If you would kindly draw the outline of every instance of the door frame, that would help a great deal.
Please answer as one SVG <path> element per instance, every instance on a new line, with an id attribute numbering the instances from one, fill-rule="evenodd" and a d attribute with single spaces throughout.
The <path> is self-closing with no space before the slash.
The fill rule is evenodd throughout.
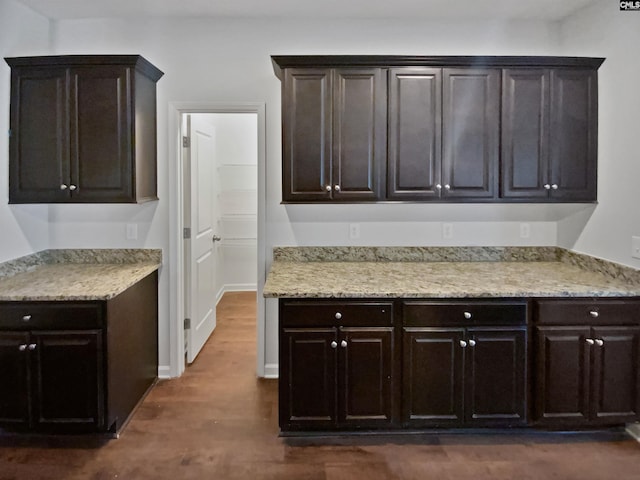
<path id="1" fill-rule="evenodd" d="M 257 171 L 258 180 L 257 191 L 257 292 L 256 345 L 257 355 L 256 372 L 259 377 L 265 377 L 265 301 L 259 294 L 263 289 L 266 278 L 266 246 L 265 235 L 266 199 L 266 103 L 170 102 L 168 118 L 170 173 L 169 181 L 170 253 L 171 263 L 176 269 L 169 274 L 169 320 L 170 324 L 169 331 L 170 364 L 168 372 L 159 372 L 170 377 L 179 377 L 185 370 L 184 326 L 183 322 L 185 307 L 184 282 L 185 278 L 183 229 L 184 225 L 184 193 L 182 132 L 182 115 L 194 113 L 257 113 L 258 132 Z"/>

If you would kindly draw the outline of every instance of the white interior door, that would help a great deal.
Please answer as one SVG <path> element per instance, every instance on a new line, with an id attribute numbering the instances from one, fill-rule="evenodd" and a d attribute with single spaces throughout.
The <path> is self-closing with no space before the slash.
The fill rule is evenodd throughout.
<path id="1" fill-rule="evenodd" d="M 187 119 L 187 135 L 189 142 L 185 157 L 189 172 L 187 178 L 190 178 L 190 193 L 185 204 L 185 221 L 189 221 L 190 239 L 185 240 L 187 261 L 186 304 L 187 316 L 190 320 L 190 328 L 186 331 L 187 349 L 187 362 L 192 363 L 213 331 L 216 325 L 216 278 L 217 258 L 216 243 L 219 238 L 216 231 L 217 223 L 216 202 L 215 128 L 199 115 L 190 115 Z"/>

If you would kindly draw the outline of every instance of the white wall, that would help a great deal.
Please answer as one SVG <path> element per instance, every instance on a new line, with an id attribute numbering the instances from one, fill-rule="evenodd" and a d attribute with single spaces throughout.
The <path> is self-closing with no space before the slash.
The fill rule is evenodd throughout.
<path id="1" fill-rule="evenodd" d="M 41 205 L 8 205 L 8 136 L 4 133 L 9 131 L 10 67 L 0 59 L 0 232 L 0 262 L 46 249 L 48 245 L 48 230 L 47 223 L 48 207 Z M 47 54 L 49 50 L 50 25 L 47 19 L 12 0 L 0 0 L 0 57 Z"/>
<path id="2" fill-rule="evenodd" d="M 273 72 L 269 55 L 284 54 L 430 54 L 559 55 L 558 25 L 539 22 L 419 22 L 388 20 L 313 20 L 163 19 L 99 20 L 63 20 L 55 23 L 53 39 L 56 53 L 141 53 L 166 73 L 158 85 L 159 175 L 159 204 L 127 208 L 98 206 L 53 207 L 50 218 L 52 246 L 139 246 L 163 248 L 166 262 L 161 276 L 160 295 L 160 363 L 165 366 L 169 360 L 169 283 L 174 259 L 169 259 L 169 207 L 170 177 L 176 158 L 169 151 L 168 102 L 265 102 L 267 114 L 266 217 L 266 248 L 269 253 L 273 245 L 348 244 L 348 223 L 361 222 L 360 244 L 390 245 L 399 244 L 423 245 L 442 244 L 529 244 L 554 245 L 556 241 L 556 222 L 561 216 L 553 208 L 522 205 L 361 205 L 317 207 L 281 205 L 280 83 Z M 274 301 L 267 306 L 265 360 L 273 374 L 277 358 L 277 337 Z M 133 244 L 124 239 L 124 224 L 137 218 L 148 225 L 143 237 Z M 441 238 L 441 221 L 454 221 L 454 238 L 448 242 Z M 520 239 L 519 221 L 532 221 L 530 239 Z M 100 225 L 87 229 L 85 222 L 100 217 Z M 264 266 L 260 266 L 259 283 L 264 281 Z"/>
<path id="3" fill-rule="evenodd" d="M 599 142 L 598 157 L 599 163 L 598 196 L 599 202 L 584 229 L 576 230 L 574 220 L 569 218 L 559 224 L 559 238 L 576 237 L 575 244 L 571 245 L 575 250 L 635 267 L 640 269 L 640 260 L 631 257 L 631 235 L 640 236 L 640 148 L 639 144 L 640 124 L 640 65 L 639 58 L 640 38 L 640 14 L 636 12 L 619 12 L 618 2 L 600 1 L 566 20 L 561 26 L 562 53 L 568 55 L 585 55 L 607 57 L 599 71 Z"/>

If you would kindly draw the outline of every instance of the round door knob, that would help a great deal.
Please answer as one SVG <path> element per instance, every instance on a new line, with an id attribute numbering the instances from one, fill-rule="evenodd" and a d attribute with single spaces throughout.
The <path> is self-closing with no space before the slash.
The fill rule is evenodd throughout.
<path id="1" fill-rule="evenodd" d="M 558 185 L 556 184 L 552 184 L 551 187 L 551 189 L 556 190 L 558 189 Z"/>
<path id="2" fill-rule="evenodd" d="M 338 192 L 341 190 L 340 185 L 335 185 L 334 188 L 335 191 Z"/>
<path id="3" fill-rule="evenodd" d="M 35 343 L 33 344 L 29 344 L 28 347 L 29 350 L 32 351 L 36 349 L 37 345 Z"/>
<path id="4" fill-rule="evenodd" d="M 342 314 L 340 312 L 336 312 L 335 314 L 335 318 L 338 320 L 340 320 L 342 318 Z"/>
<path id="5" fill-rule="evenodd" d="M 551 189 L 551 185 L 549 184 L 545 184 L 544 187 L 546 190 L 550 190 Z"/>
<path id="6" fill-rule="evenodd" d="M 342 340 L 341 342 L 341 346 L 342 348 L 346 348 L 347 346 L 347 342 L 346 340 Z"/>
<path id="7" fill-rule="evenodd" d="M 602 347 L 604 345 L 604 341 L 601 339 L 595 339 L 595 344 L 600 347 Z"/>
<path id="8" fill-rule="evenodd" d="M 217 235 L 213 235 L 212 240 L 213 243 L 217 242 L 221 240 L 221 237 Z"/>
<path id="9" fill-rule="evenodd" d="M 327 192 L 331 192 L 332 188 L 331 185 L 327 185 L 325 188 L 325 189 Z"/>
<path id="10" fill-rule="evenodd" d="M 461 341 L 459 343 L 462 348 L 466 348 L 467 346 L 467 342 L 463 340 L 459 340 Z"/>
<path id="11" fill-rule="evenodd" d="M 77 186 L 72 184 L 69 186 L 69 190 L 71 191 L 75 191 L 77 188 Z"/>
<path id="12" fill-rule="evenodd" d="M 337 349 L 337 345 L 338 345 L 336 341 L 332 341 L 330 344 L 331 348 L 335 349 L 336 347 Z"/>
<path id="13" fill-rule="evenodd" d="M 60 186 L 60 190 L 65 190 L 69 187 L 65 184 L 61 184 Z"/>
<path id="14" fill-rule="evenodd" d="M 470 345 L 468 346 L 474 347 L 476 345 L 476 341 L 472 339 L 470 340 L 469 340 L 468 344 Z"/>
<path id="15" fill-rule="evenodd" d="M 464 318 L 466 319 L 470 319 L 472 318 L 472 314 L 469 312 L 465 311 L 464 314 Z"/>
<path id="16" fill-rule="evenodd" d="M 23 345 L 19 345 L 18 349 L 20 352 L 24 352 L 27 348 L 27 345 L 25 344 L 21 344 Z"/>
<path id="17" fill-rule="evenodd" d="M 22 318 L 23 321 L 26 322 L 30 321 L 32 317 L 30 314 L 26 314 L 28 315 L 24 315 Z"/>
<path id="18" fill-rule="evenodd" d="M 590 338 L 586 338 L 585 341 L 588 345 L 594 345 L 594 340 Z"/>
<path id="19" fill-rule="evenodd" d="M 590 317 L 597 318 L 599 316 L 599 312 L 595 310 L 593 310 L 588 313 L 592 316 Z"/>

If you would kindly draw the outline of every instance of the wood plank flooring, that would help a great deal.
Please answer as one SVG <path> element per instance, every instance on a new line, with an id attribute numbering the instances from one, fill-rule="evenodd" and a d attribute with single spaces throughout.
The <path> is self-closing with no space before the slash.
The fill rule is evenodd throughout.
<path id="1" fill-rule="evenodd" d="M 160 382 L 151 392 L 119 439 L 107 441 L 74 438 L 50 439 L 0 437 L 0 480 L 74 480 L 78 479 L 157 480 L 171 479 L 260 480 L 382 480 L 517 479 L 528 480 L 555 479 L 606 480 L 640 479 L 640 445 L 622 433 L 565 435 L 559 434 L 462 435 L 454 434 L 282 439 L 278 437 L 277 416 L 277 381 L 255 378 L 255 294 L 249 293 L 226 294 L 218 307 L 218 327 L 195 362 L 181 378 Z"/>

